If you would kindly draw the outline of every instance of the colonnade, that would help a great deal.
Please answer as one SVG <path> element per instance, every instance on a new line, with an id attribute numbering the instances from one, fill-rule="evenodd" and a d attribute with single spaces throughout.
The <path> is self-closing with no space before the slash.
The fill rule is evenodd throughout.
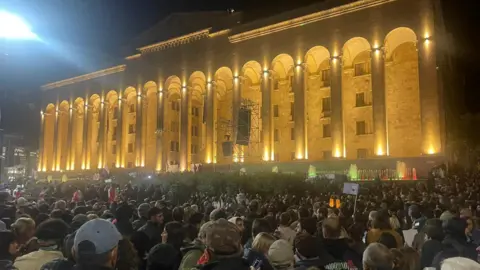
<path id="1" fill-rule="evenodd" d="M 432 154 L 441 152 L 439 109 L 434 41 L 428 36 L 420 38 L 410 29 L 401 27 L 391 31 L 382 42 L 370 42 L 360 37 L 352 38 L 340 49 L 315 46 L 301 56 L 279 55 L 269 64 L 250 60 L 240 68 L 221 67 L 213 74 L 195 71 L 188 77 L 171 76 L 155 82 L 151 81 L 121 89 L 101 92 L 50 103 L 42 111 L 39 167 L 40 171 L 60 171 L 87 170 L 109 167 L 126 168 L 143 167 L 158 171 L 175 168 L 181 171 L 192 169 L 195 163 L 251 162 L 319 159 L 331 156 L 337 158 L 357 158 L 364 152 L 371 156 L 396 156 Z M 240 109 L 249 111 L 248 128 L 250 141 L 248 145 L 235 144 L 240 127 L 245 119 L 239 119 Z M 233 154 L 222 155 L 224 141 L 233 141 Z M 412 151 L 403 149 L 411 143 Z"/>

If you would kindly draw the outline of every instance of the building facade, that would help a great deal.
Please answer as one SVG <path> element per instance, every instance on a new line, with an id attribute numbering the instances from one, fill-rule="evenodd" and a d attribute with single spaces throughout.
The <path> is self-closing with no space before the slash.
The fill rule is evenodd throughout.
<path id="1" fill-rule="evenodd" d="M 238 163 L 253 164 L 265 162 L 281 162 L 405 158 L 426 158 L 443 155 L 445 138 L 441 76 L 439 70 L 441 55 L 439 51 L 442 29 L 439 3 L 435 0 L 371 0 L 345 1 L 332 0 L 249 23 L 241 23 L 241 13 L 208 13 L 206 23 L 195 16 L 170 16 L 157 28 L 169 30 L 151 31 L 143 36 L 151 43 L 139 44 L 136 53 L 126 58 L 121 65 L 43 86 L 43 109 L 41 113 L 41 134 L 38 169 L 43 172 L 95 170 L 101 168 L 143 168 L 153 171 L 192 170 L 197 163 L 224 165 Z M 193 20 L 193 27 L 173 33 L 163 33 L 177 29 L 177 20 Z"/>

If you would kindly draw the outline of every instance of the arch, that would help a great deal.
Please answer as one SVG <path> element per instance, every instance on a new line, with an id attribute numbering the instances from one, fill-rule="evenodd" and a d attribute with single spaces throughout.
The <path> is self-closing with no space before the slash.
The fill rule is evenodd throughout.
<path id="1" fill-rule="evenodd" d="M 323 69 L 328 69 L 330 65 L 329 63 L 330 59 L 330 53 L 327 48 L 326 48 L 322 46 L 314 46 L 316 47 L 312 47 L 309 51 L 308 50 L 305 56 L 305 62 L 307 71 L 311 74 L 317 74 Z M 325 67 L 325 61 L 327 61 L 326 64 L 327 68 L 323 68 L 321 67 Z"/>
<path id="2" fill-rule="evenodd" d="M 294 62 L 292 57 L 290 55 L 286 54 L 280 54 L 274 58 L 271 64 L 271 68 L 274 72 L 276 79 L 283 80 L 292 75 L 292 70 L 294 66 Z"/>
<path id="3" fill-rule="evenodd" d="M 99 140 L 100 122 L 99 124 L 100 119 L 99 117 L 101 100 L 99 94 L 93 94 L 89 99 L 88 105 L 88 109 L 87 146 L 87 151 L 88 155 L 87 156 L 86 169 L 96 168 L 98 160 L 98 146 Z"/>
<path id="4" fill-rule="evenodd" d="M 253 85 L 257 85 L 260 83 L 261 79 L 262 69 L 260 64 L 256 61 L 250 61 L 246 63 L 245 63 L 243 67 L 242 68 L 242 73 L 244 78 L 250 80 L 250 84 Z"/>
<path id="5" fill-rule="evenodd" d="M 164 103 L 164 125 L 162 142 L 165 155 L 164 158 L 166 164 L 171 165 L 178 165 L 180 161 L 179 145 L 180 139 L 180 117 L 181 95 L 182 84 L 180 78 L 177 76 L 173 75 L 168 77 L 164 85 L 164 93 L 166 93 L 166 97 Z M 170 166 L 165 166 L 168 171 Z"/>
<path id="6" fill-rule="evenodd" d="M 44 157 L 43 156 L 44 163 L 43 168 L 46 172 L 46 170 L 55 170 L 54 163 L 54 129 L 56 114 L 56 108 L 54 104 L 50 102 L 46 107 L 44 114 L 44 143 L 43 145 L 44 149 L 43 153 Z"/>
<path id="7" fill-rule="evenodd" d="M 214 79 L 216 83 L 216 87 L 217 97 L 221 101 L 225 96 L 227 92 L 228 91 L 233 88 L 233 73 L 231 69 L 227 67 L 221 67 L 215 72 Z"/>
<path id="8" fill-rule="evenodd" d="M 57 143 L 57 151 L 56 156 L 57 154 L 56 165 L 56 170 L 61 170 L 66 169 L 68 153 L 68 138 L 69 122 L 70 106 L 68 101 L 64 100 L 60 103 L 58 108 L 58 112 Z"/>
<path id="9" fill-rule="evenodd" d="M 179 77 L 174 75 L 169 77 L 168 77 L 165 83 L 164 88 L 167 92 L 167 98 L 170 98 L 172 94 L 173 95 L 176 95 L 181 96 L 181 91 L 182 85 L 181 81 Z"/>
<path id="10" fill-rule="evenodd" d="M 233 136 L 233 129 L 227 128 L 233 124 L 233 95 L 234 97 L 233 88 L 233 73 L 231 69 L 227 67 L 220 67 L 215 73 L 214 77 L 216 84 L 215 83 L 216 96 L 214 100 L 215 104 L 214 108 L 216 108 L 215 117 L 214 121 L 218 123 L 217 128 L 214 128 L 213 136 L 216 143 L 213 147 L 214 159 L 218 163 L 227 163 L 232 160 L 224 157 L 222 151 L 222 144 L 228 136 Z M 221 124 L 223 123 L 229 123 L 227 124 Z"/>
<path id="11" fill-rule="evenodd" d="M 106 108 L 106 124 L 105 122 L 106 127 L 105 134 L 106 132 L 106 137 L 105 141 L 106 145 L 104 148 L 105 153 L 104 164 L 111 168 L 117 167 L 116 161 L 117 145 L 120 142 L 117 142 L 117 125 L 119 101 L 119 93 L 115 90 L 109 90 L 105 96 Z"/>
<path id="12" fill-rule="evenodd" d="M 122 155 L 121 162 L 121 167 L 133 168 L 136 164 L 135 162 L 136 158 L 135 151 L 136 141 L 136 130 L 141 127 L 136 127 L 137 102 L 137 91 L 135 87 L 129 86 L 124 90 L 122 98 L 122 138 L 120 147 Z"/>
<path id="13" fill-rule="evenodd" d="M 393 53 L 397 47 L 405 43 L 416 43 L 417 41 L 417 36 L 413 30 L 409 28 L 405 27 L 399 27 L 389 32 L 385 38 L 384 44 L 385 48 L 385 53 L 386 59 L 391 59 Z"/>
<path id="14" fill-rule="evenodd" d="M 422 133 L 419 76 L 419 69 L 418 54 L 416 46 L 417 37 L 414 31 L 405 27 L 399 27 L 388 33 L 385 39 L 385 55 L 386 59 L 385 72 L 386 93 L 385 97 L 387 106 L 386 106 L 389 149 L 389 155 L 393 157 L 399 157 L 416 156 L 422 150 Z"/>
<path id="15" fill-rule="evenodd" d="M 347 41 L 344 45 L 342 50 L 343 52 L 343 63 L 345 67 L 352 67 L 355 59 L 362 53 L 366 51 L 370 51 L 371 50 L 371 46 L 369 42 L 364 38 L 360 37 L 354 37 Z"/>
<path id="16" fill-rule="evenodd" d="M 143 128 L 142 137 L 142 158 L 145 158 L 140 162 L 148 168 L 154 169 L 156 165 L 156 140 L 157 122 L 158 92 L 158 87 L 156 83 L 152 81 L 148 81 L 143 87 L 144 91 L 144 97 L 143 108 L 144 112 L 142 115 L 142 130 Z"/>
<path id="17" fill-rule="evenodd" d="M 80 169 L 82 165 L 83 140 L 84 124 L 84 118 L 85 102 L 83 98 L 80 97 L 75 99 L 73 106 L 72 129 L 73 128 L 72 138 L 71 153 L 70 170 Z"/>
<path id="18" fill-rule="evenodd" d="M 261 130 L 262 124 L 261 114 L 262 100 L 262 94 L 260 86 L 263 72 L 260 64 L 255 61 L 248 61 L 242 68 L 242 79 L 240 95 L 241 100 L 240 102 L 240 106 L 250 110 L 250 119 L 249 123 L 250 133 L 250 142 L 248 146 L 244 146 L 236 145 L 234 151 L 235 158 L 242 162 L 257 162 L 261 161 L 263 156 L 262 143 L 262 134 Z M 247 124 L 248 121 L 243 121 L 239 119 L 239 126 Z"/>
<path id="19" fill-rule="evenodd" d="M 206 82 L 206 77 L 204 73 L 200 71 L 194 71 L 190 76 L 188 81 L 188 85 L 191 87 L 192 91 L 192 100 L 197 100 L 202 102 L 203 104 L 203 98 L 205 94 Z"/>
<path id="20" fill-rule="evenodd" d="M 189 128 L 189 136 L 191 136 L 190 145 L 187 146 L 188 158 L 187 157 L 188 168 L 191 164 L 200 163 L 203 159 L 203 149 L 205 148 L 206 140 L 205 131 L 206 133 L 206 126 L 203 120 L 204 109 L 206 93 L 206 77 L 204 73 L 200 71 L 196 71 L 191 74 L 188 82 L 191 92 L 191 102 L 188 103 L 188 111 L 192 113 L 189 114 L 189 122 L 191 126 Z"/>

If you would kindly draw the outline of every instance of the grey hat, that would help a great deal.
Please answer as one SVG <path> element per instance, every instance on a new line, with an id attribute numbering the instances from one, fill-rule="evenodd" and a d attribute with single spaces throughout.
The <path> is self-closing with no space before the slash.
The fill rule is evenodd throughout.
<path id="1" fill-rule="evenodd" d="M 284 269 L 293 266 L 294 260 L 294 254 L 292 245 L 288 242 L 286 240 L 280 239 L 281 240 L 276 240 L 270 247 L 268 251 L 268 256 L 272 265 L 275 267 Z"/>
<path id="2" fill-rule="evenodd" d="M 93 219 L 82 225 L 77 231 L 75 237 L 73 246 L 76 253 L 80 258 L 88 258 L 94 255 L 104 254 L 114 249 L 122 238 L 116 227 L 111 223 L 106 220 L 100 219 Z"/>

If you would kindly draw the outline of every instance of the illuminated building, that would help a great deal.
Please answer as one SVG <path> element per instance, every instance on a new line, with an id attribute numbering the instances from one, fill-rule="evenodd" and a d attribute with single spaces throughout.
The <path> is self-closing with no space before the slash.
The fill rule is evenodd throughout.
<path id="1" fill-rule="evenodd" d="M 136 39 L 138 49 L 120 65 L 80 76 L 44 85 L 39 164 L 39 171 L 61 171 L 92 170 L 100 168 L 142 168 L 159 171 L 172 169 L 191 170 L 196 163 L 228 164 L 241 162 L 248 164 L 270 161 L 286 162 L 302 160 L 317 161 L 328 159 L 348 160 L 439 156 L 444 154 L 444 122 L 440 91 L 442 83 L 437 72 L 437 58 L 444 57 L 437 51 L 437 42 L 443 34 L 438 1 L 433 0 L 361 0 L 357 1 L 328 1 L 253 22 L 241 24 L 242 13 L 209 12 L 172 15 Z M 249 134 L 247 145 L 238 144 L 239 133 L 245 134 Z M 233 144 L 232 153 L 224 152 L 230 140 Z"/>

